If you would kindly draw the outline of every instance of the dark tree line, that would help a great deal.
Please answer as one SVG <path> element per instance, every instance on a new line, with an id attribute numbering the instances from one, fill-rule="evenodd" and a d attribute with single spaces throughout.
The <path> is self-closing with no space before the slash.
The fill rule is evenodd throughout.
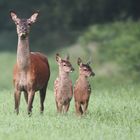
<path id="1" fill-rule="evenodd" d="M 140 1 L 136 0 L 41 0 L 15 0 L 11 1 L 7 0 L 0 0 L 0 17 L 1 29 L 5 29 L 6 28 L 10 29 L 11 25 L 9 21 L 9 17 L 8 15 L 10 10 L 15 10 L 22 16 L 30 16 L 31 12 L 35 10 L 40 10 L 40 22 L 43 26 L 42 25 L 42 30 L 47 27 L 50 30 L 74 29 L 82 29 L 87 26 L 91 24 L 108 22 L 116 20 L 126 20 L 127 18 L 131 18 L 136 20 L 139 19 L 140 15 L 140 11 L 139 4 L 140 6 Z"/>
<path id="2" fill-rule="evenodd" d="M 34 51 L 35 49 L 39 50 L 41 49 L 46 51 L 46 45 L 51 47 L 47 47 L 47 51 L 52 51 L 59 48 L 59 47 L 68 46 L 76 41 L 79 35 L 81 35 L 81 31 L 83 31 L 89 26 L 93 24 L 99 24 L 106 23 L 118 20 L 126 20 L 130 18 L 134 20 L 138 20 L 140 16 L 140 11 L 139 4 L 140 6 L 140 1 L 136 0 L 0 0 L 0 39 L 1 37 L 0 46 L 0 51 L 8 51 L 16 48 L 10 46 L 15 46 L 17 40 L 13 21 L 10 18 L 9 14 L 10 10 L 15 10 L 21 19 L 23 17 L 29 18 L 36 9 L 40 11 L 38 19 L 37 24 L 35 24 L 35 29 L 31 31 L 31 36 L 32 46 L 34 46 Z M 10 40 L 7 43 L 7 37 Z"/>

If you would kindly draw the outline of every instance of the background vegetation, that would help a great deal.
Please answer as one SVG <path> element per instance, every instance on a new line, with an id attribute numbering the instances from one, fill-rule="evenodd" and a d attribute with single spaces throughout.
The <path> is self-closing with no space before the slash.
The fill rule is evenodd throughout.
<path id="1" fill-rule="evenodd" d="M 59 0 L 61 1 L 53 0 L 42 1 L 32 0 L 28 0 L 23 1 L 15 0 L 12 2 L 0 0 L 1 13 L 0 24 L 1 22 L 0 33 L 0 52 L 11 52 L 15 53 L 16 49 L 17 39 L 14 24 L 11 20 L 9 16 L 9 11 L 14 9 L 21 18 L 26 17 L 30 17 L 34 11 L 39 10 L 40 12 L 39 16 L 38 21 L 32 28 L 30 37 L 31 47 L 32 51 L 42 51 L 49 55 L 57 51 L 62 48 L 66 48 L 79 45 L 83 47 L 84 51 L 91 52 L 91 57 L 93 57 L 95 65 L 101 66 L 103 65 L 105 66 L 105 70 L 109 69 L 109 74 L 113 73 L 118 73 L 119 77 L 123 76 L 135 81 L 136 79 L 139 80 L 140 71 L 139 56 L 140 51 L 139 43 L 140 29 L 139 14 L 140 10 L 138 6 L 140 3 L 138 0 L 119 0 L 115 1 L 111 0 Z"/>
<path id="2" fill-rule="evenodd" d="M 140 40 L 140 23 L 139 19 L 140 15 L 139 0 L 73 0 L 48 0 L 44 1 L 30 0 L 26 0 L 22 1 L 18 0 L 11 1 L 5 0 L 0 0 L 0 26 L 0 79 L 0 138 L 8 140 L 15 139 L 47 139 L 74 139 L 78 140 L 85 139 L 123 140 L 128 139 L 139 139 L 140 121 L 140 98 L 139 94 L 140 74 Z M 34 24 L 31 30 L 30 37 L 30 46 L 32 51 L 39 51 L 45 53 L 48 57 L 51 70 L 51 77 L 49 82 L 45 106 L 45 112 L 42 117 L 39 113 L 39 97 L 37 93 L 36 95 L 33 112 L 33 116 L 29 118 L 27 115 L 25 102 L 22 96 L 20 110 L 20 115 L 16 116 L 13 112 L 14 101 L 13 98 L 12 72 L 14 63 L 16 62 L 16 54 L 17 38 L 15 26 L 9 15 L 9 10 L 15 10 L 20 17 L 30 17 L 34 11 L 39 10 L 39 15 L 37 23 Z M 87 115 L 81 118 L 76 117 L 74 111 L 74 104 L 73 99 L 68 115 L 57 115 L 53 95 L 53 83 L 58 73 L 58 67 L 55 61 L 55 57 L 56 52 L 60 53 L 63 58 L 66 54 L 70 54 L 72 64 L 76 71 L 70 75 L 74 85 L 74 83 L 78 76 L 77 57 L 81 57 L 85 63 L 90 58 L 92 62 L 91 66 L 97 75 L 93 78 L 89 78 L 92 88 L 92 92 L 89 107 L 89 111 Z"/>

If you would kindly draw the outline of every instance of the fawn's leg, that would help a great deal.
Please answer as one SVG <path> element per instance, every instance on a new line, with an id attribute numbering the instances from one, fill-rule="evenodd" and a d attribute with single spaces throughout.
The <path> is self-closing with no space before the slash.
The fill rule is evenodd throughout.
<path id="1" fill-rule="evenodd" d="M 59 113 L 59 109 L 57 100 L 55 100 L 56 104 L 57 113 L 58 111 Z"/>
<path id="2" fill-rule="evenodd" d="M 58 110 L 57 111 L 58 113 L 62 113 L 62 111 L 63 105 L 59 102 L 57 102 Z"/>
<path id="3" fill-rule="evenodd" d="M 69 109 L 70 103 L 69 103 L 65 105 L 64 106 L 64 113 L 67 113 Z"/>
<path id="4" fill-rule="evenodd" d="M 88 106 L 88 101 L 87 101 L 83 104 L 82 109 L 83 107 L 83 114 L 86 114 Z"/>
<path id="5" fill-rule="evenodd" d="M 81 105 L 79 102 L 75 102 L 75 107 L 77 116 L 78 115 L 82 115 L 83 113 Z"/>

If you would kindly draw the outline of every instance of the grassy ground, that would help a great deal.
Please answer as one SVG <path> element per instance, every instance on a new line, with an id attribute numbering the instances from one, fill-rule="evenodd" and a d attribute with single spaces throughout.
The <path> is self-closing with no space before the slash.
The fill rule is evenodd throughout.
<path id="1" fill-rule="evenodd" d="M 0 137 L 2 139 L 10 140 L 17 139 L 25 140 L 26 139 L 42 140 L 46 139 L 53 140 L 60 140 L 58 139 L 65 140 L 79 140 L 83 139 L 83 140 L 87 139 L 92 140 L 94 139 L 99 140 L 103 139 L 104 140 L 134 140 L 138 140 L 140 135 L 139 131 L 140 129 L 140 102 L 139 89 L 137 85 L 130 85 L 130 86 L 109 88 L 103 89 L 94 89 L 91 96 L 87 115 L 81 118 L 76 116 L 74 110 L 74 104 L 73 100 L 72 100 L 69 112 L 67 115 L 57 115 L 56 111 L 53 94 L 53 90 L 48 90 L 46 99 L 45 104 L 45 110 L 44 115 L 39 115 L 39 96 L 37 92 L 34 102 L 33 114 L 32 117 L 28 117 L 26 110 L 26 106 L 23 95 L 21 99 L 20 109 L 20 113 L 17 117 L 13 110 L 14 102 L 13 97 L 12 90 L 4 90 L 0 92 Z"/>
<path id="2" fill-rule="evenodd" d="M 49 84 L 46 98 L 45 103 L 45 110 L 44 115 L 39 115 L 39 96 L 36 92 L 33 109 L 33 115 L 30 117 L 28 117 L 27 112 L 27 107 L 23 95 L 21 96 L 20 113 L 18 116 L 14 113 L 14 100 L 13 95 L 12 76 L 12 72 L 13 66 L 16 60 L 16 54 L 6 53 L 0 53 L 0 64 L 2 64 L 0 70 L 1 75 L 0 78 L 0 139 L 12 140 L 17 139 L 23 140 L 27 139 L 42 140 L 48 139 L 51 140 L 87 140 L 85 139 L 94 140 L 92 139 L 101 140 L 138 140 L 140 135 L 140 105 L 139 84 L 120 84 L 122 83 L 116 84 L 111 83 L 111 79 L 106 81 L 98 78 L 98 70 L 95 69 L 96 77 L 90 80 L 93 89 L 91 96 L 87 115 L 82 117 L 76 117 L 74 109 L 74 101 L 72 100 L 71 104 L 70 109 L 67 115 L 57 115 L 56 111 L 53 93 L 53 82 L 57 75 L 57 65 L 55 61 L 55 55 L 53 54 L 49 56 L 49 60 L 52 74 Z M 71 76 L 73 83 L 77 77 L 77 72 L 78 68 L 76 64 L 77 53 L 76 56 L 71 59 L 75 68 L 75 72 L 71 74 Z M 66 55 L 67 50 L 59 50 L 63 57 L 65 53 Z M 83 52 L 78 52 L 84 56 L 84 50 Z"/>

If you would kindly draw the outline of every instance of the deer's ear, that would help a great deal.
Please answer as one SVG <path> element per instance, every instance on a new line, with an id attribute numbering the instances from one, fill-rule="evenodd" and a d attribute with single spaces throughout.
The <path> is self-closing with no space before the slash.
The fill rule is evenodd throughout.
<path id="1" fill-rule="evenodd" d="M 81 58 L 78 58 L 77 63 L 79 66 L 83 63 L 82 62 Z"/>
<path id="2" fill-rule="evenodd" d="M 35 23 L 37 19 L 38 15 L 38 12 L 35 12 L 28 20 L 29 24 Z"/>
<path id="3" fill-rule="evenodd" d="M 56 56 L 56 60 L 59 64 L 61 62 L 61 58 L 59 54 L 57 52 Z"/>
<path id="4" fill-rule="evenodd" d="M 19 19 L 14 11 L 10 11 L 10 15 L 12 19 L 15 23 L 15 24 L 19 23 L 19 20 L 21 19 Z"/>

